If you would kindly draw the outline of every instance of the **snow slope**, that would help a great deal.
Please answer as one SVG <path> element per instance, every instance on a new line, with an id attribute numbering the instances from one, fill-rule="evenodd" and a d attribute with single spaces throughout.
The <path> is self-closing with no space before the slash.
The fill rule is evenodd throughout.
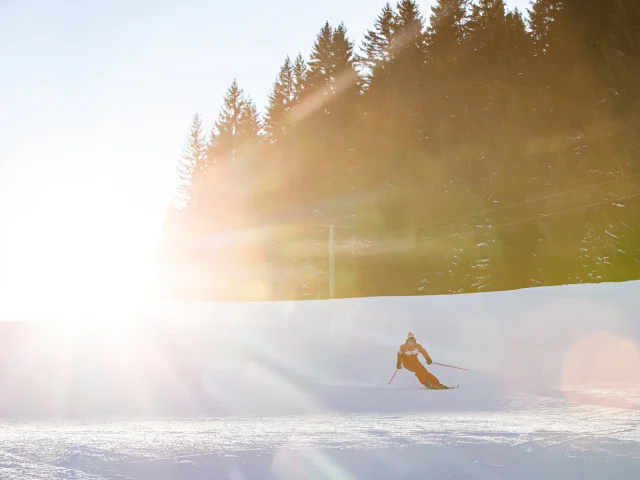
<path id="1" fill-rule="evenodd" d="M 135 325 L 107 325 L 81 330 L 34 324 L 3 326 L 0 368 L 0 479 L 182 479 L 325 478 L 338 479 L 437 478 L 635 478 L 640 468 L 640 282 L 626 283 L 545 288 L 499 293 L 435 297 L 387 298 L 260 304 L 178 304 L 157 306 Z M 407 330 L 413 331 L 435 361 L 471 368 L 471 373 L 431 366 L 443 383 L 462 385 L 458 390 L 437 392 L 418 390 L 412 374 L 401 370 L 390 387 L 387 383 L 395 370 L 395 353 Z"/>
<path id="2" fill-rule="evenodd" d="M 561 395 L 564 388 L 610 386 L 640 388 L 640 282 L 543 288 L 497 293 L 427 297 L 354 299 L 333 301 L 238 304 L 184 304 L 158 305 L 135 325 L 99 325 L 83 331 L 65 329 L 58 326 L 30 324 L 3 336 L 4 344 L 0 350 L 0 413 L 16 415 L 161 414 L 282 414 L 416 411 L 426 408 L 424 399 L 407 389 L 417 386 L 414 376 L 402 370 L 389 387 L 387 384 L 395 370 L 396 352 L 407 331 L 412 330 L 435 361 L 467 367 L 471 373 L 434 366 L 430 369 L 446 384 L 462 384 L 457 392 L 420 392 L 432 409 L 487 408 L 503 395 L 522 391 Z M 584 393 L 581 402 L 606 401 Z"/>

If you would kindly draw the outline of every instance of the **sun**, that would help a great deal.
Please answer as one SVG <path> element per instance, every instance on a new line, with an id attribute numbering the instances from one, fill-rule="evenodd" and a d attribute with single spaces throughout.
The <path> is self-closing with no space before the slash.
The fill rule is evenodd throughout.
<path id="1" fill-rule="evenodd" d="M 3 265 L 0 275 L 0 320 L 52 321 L 85 326 L 107 322 L 113 323 L 130 321 L 132 317 L 148 298 L 151 287 L 154 248 L 160 225 L 148 220 L 150 216 L 140 195 L 137 199 L 108 177 L 86 178 L 61 181 L 49 177 L 17 200 L 8 224 L 9 235 L 0 240 L 0 253 Z"/>

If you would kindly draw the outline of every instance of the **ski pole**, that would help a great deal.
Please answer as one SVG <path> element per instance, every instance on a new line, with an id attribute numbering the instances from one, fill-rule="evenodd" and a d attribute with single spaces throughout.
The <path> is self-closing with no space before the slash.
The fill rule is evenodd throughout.
<path id="1" fill-rule="evenodd" d="M 390 384 L 396 375 L 399 370 L 397 369 L 391 378 L 388 384 L 390 385 Z"/>
<path id="2" fill-rule="evenodd" d="M 435 362 L 431 362 L 435 365 L 456 369 L 467 371 L 469 371 L 468 369 L 454 366 L 440 363 Z"/>

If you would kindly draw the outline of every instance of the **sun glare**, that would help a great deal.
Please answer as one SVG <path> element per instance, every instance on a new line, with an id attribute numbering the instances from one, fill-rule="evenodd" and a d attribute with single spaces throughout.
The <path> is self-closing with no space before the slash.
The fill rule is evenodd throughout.
<path id="1" fill-rule="evenodd" d="M 159 227 L 150 221 L 143 202 L 126 195 L 107 179 L 83 179 L 78 182 L 48 182 L 32 187 L 38 197 L 23 196 L 12 216 L 10 235 L 0 241 L 1 255 L 6 257 L 0 277 L 0 294 L 3 298 L 0 315 L 3 320 L 29 320 L 62 322 L 69 325 L 77 323 L 84 326 L 104 322 L 118 322 L 130 319 L 146 299 L 150 289 L 153 250 Z"/>

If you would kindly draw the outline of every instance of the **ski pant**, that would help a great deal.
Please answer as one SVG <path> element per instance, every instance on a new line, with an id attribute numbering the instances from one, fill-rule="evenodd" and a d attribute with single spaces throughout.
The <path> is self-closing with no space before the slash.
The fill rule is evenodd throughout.
<path id="1" fill-rule="evenodd" d="M 420 383 L 425 386 L 436 386 L 441 385 L 440 381 L 423 366 L 417 359 L 413 360 L 409 360 L 405 358 L 402 362 L 403 366 L 410 372 L 414 373 Z"/>

